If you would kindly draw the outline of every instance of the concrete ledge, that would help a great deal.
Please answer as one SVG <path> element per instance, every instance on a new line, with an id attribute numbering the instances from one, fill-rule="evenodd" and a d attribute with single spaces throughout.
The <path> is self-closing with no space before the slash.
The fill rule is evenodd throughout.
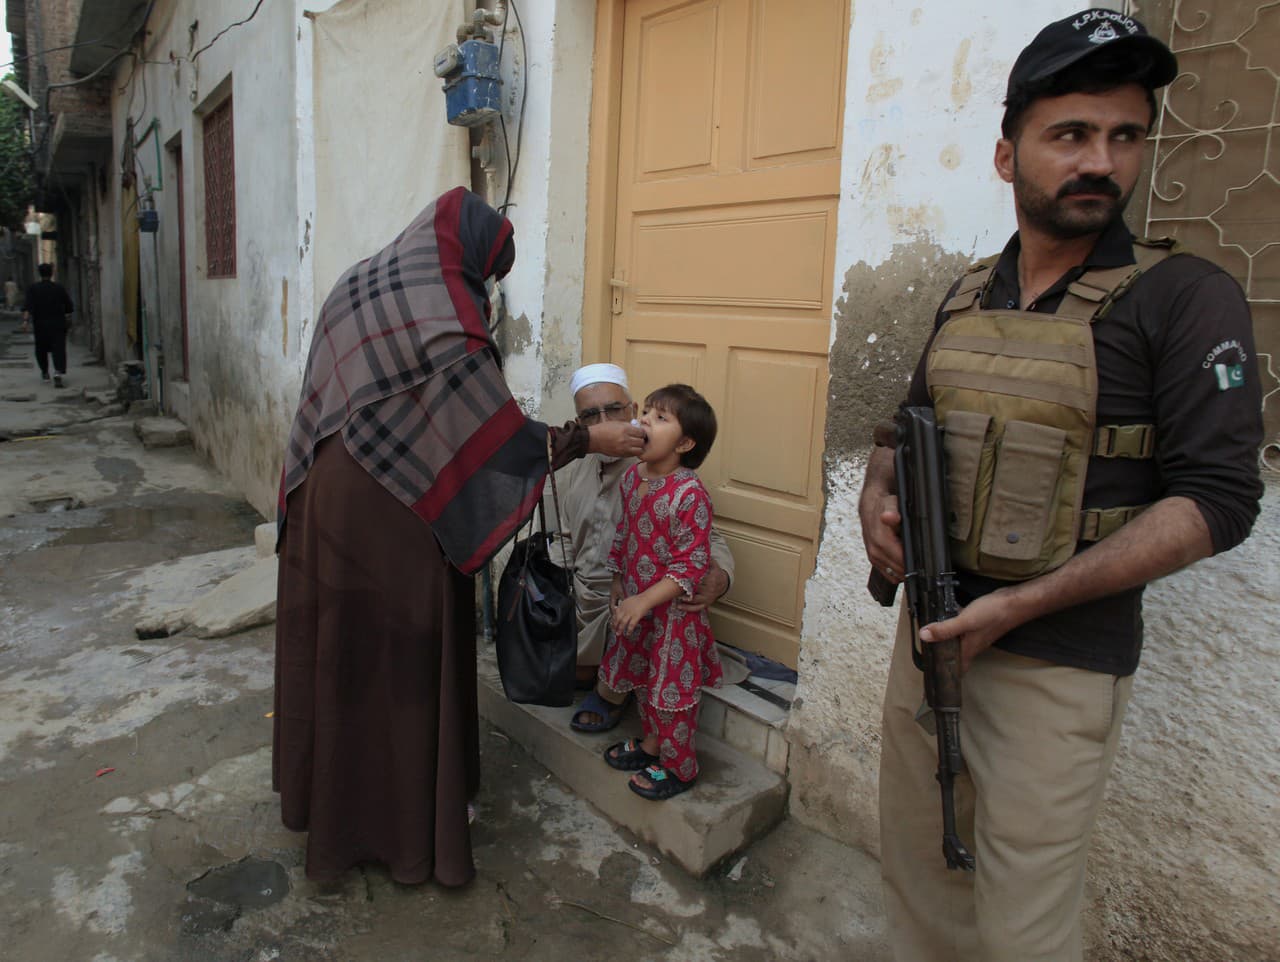
<path id="1" fill-rule="evenodd" d="M 254 535 L 257 558 L 265 558 L 275 555 L 278 528 L 276 522 L 272 521 L 261 524 L 255 527 Z"/>
<path id="2" fill-rule="evenodd" d="M 186 425 L 174 418 L 160 417 L 145 417 L 135 422 L 135 432 L 145 448 L 149 449 L 187 445 L 191 443 L 190 433 Z"/>
<path id="3" fill-rule="evenodd" d="M 698 784 L 692 791 L 660 804 L 640 798 L 627 788 L 627 774 L 608 769 L 601 756 L 607 746 L 629 735 L 638 735 L 638 722 L 631 716 L 611 732 L 591 735 L 573 732 L 568 725 L 573 709 L 517 705 L 506 700 L 491 651 L 482 650 L 479 659 L 479 709 L 482 716 L 502 730 L 582 797 L 615 822 L 651 844 L 693 876 L 701 876 L 721 861 L 768 832 L 784 817 L 788 790 L 784 779 L 757 761 L 714 738 L 699 733 L 698 746 L 701 771 Z"/>

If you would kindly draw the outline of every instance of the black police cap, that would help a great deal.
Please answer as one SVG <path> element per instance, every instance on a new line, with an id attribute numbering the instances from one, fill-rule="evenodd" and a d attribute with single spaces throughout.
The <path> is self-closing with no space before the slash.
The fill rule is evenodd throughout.
<path id="1" fill-rule="evenodd" d="M 1135 57 L 1144 55 L 1149 68 L 1144 79 L 1148 89 L 1156 89 L 1171 82 L 1178 73 L 1176 57 L 1163 42 L 1150 35 L 1143 24 L 1131 17 L 1112 10 L 1093 8 L 1055 22 L 1045 27 L 1019 55 L 1009 75 L 1007 96 L 1011 98 L 1020 87 L 1051 77 L 1068 67 L 1104 49 L 1131 51 Z"/>

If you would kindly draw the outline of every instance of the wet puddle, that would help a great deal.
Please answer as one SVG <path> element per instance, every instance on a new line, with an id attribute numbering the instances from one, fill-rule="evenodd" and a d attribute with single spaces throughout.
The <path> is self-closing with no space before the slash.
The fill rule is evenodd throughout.
<path id="1" fill-rule="evenodd" d="M 168 536 L 203 541 L 239 540 L 245 527 L 250 531 L 257 517 L 251 508 L 243 507 L 233 502 L 221 501 L 215 504 L 194 505 L 128 506 L 95 509 L 95 524 L 65 528 L 48 544 L 57 546 L 72 545 L 85 545 L 145 538 L 152 532 L 160 532 Z M 65 507 L 56 510 L 70 510 Z"/>
<path id="2" fill-rule="evenodd" d="M 245 909 L 256 909 L 266 907 L 282 900 L 290 890 L 288 875 L 284 867 L 278 862 L 250 857 L 230 864 L 214 868 L 186 885 L 191 896 Z"/>
<path id="3" fill-rule="evenodd" d="M 183 931 L 189 935 L 204 935 L 230 931 L 243 912 L 265 907 L 280 901 L 288 894 L 290 888 L 286 870 L 277 862 L 249 857 L 214 869 L 187 883 L 188 897 L 181 909 L 180 918 Z"/>

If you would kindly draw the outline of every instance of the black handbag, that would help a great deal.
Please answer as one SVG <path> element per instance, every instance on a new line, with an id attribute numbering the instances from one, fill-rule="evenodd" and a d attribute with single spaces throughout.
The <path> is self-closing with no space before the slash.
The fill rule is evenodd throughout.
<path id="1" fill-rule="evenodd" d="M 505 694 L 511 702 L 557 707 L 569 706 L 574 699 L 577 655 L 577 623 L 572 571 L 561 539 L 562 568 L 551 561 L 551 541 L 554 535 L 547 531 L 541 499 L 536 512 L 539 530 L 533 531 L 534 515 L 530 516 L 530 535 L 516 542 L 499 581 L 496 634 L 497 663 Z M 561 522 L 554 474 L 552 470 L 552 491 L 558 529 Z"/>

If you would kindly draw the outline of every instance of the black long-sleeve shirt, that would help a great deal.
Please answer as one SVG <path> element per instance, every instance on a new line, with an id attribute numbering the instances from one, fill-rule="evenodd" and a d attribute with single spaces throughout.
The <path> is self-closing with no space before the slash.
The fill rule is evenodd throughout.
<path id="1" fill-rule="evenodd" d="M 1155 456 L 1149 460 L 1091 458 L 1086 475 L 1084 508 L 1103 508 L 1150 503 L 1174 495 L 1195 502 L 1207 524 L 1215 553 L 1227 550 L 1246 538 L 1258 513 L 1262 487 L 1256 455 L 1262 441 L 1261 396 L 1248 303 L 1237 283 L 1219 267 L 1201 258 L 1181 253 L 1148 270 L 1093 329 L 1098 375 L 1097 424 L 1156 424 Z M 1005 650 L 1058 663 L 1120 675 L 1131 674 L 1137 668 L 1142 644 L 1141 587 L 1060 611 L 1020 626 L 996 644 Z M 1068 286 L 1087 270 L 1134 264 L 1132 236 L 1119 220 L 1102 235 L 1084 264 L 1071 270 L 1036 300 L 1031 310 L 1050 313 L 1057 308 Z M 1001 254 L 985 307 L 1017 309 L 1021 299 L 1017 271 L 1020 241 L 1016 233 Z M 961 571 L 959 577 L 962 604 L 1006 583 Z M 907 404 L 930 405 L 925 376 L 926 350 L 913 376 Z M 939 309 L 934 332 L 949 316 Z"/>
<path id="2" fill-rule="evenodd" d="M 59 324 L 63 324 L 66 316 L 74 311 L 71 299 L 63 286 L 51 280 L 41 280 L 29 286 L 25 294 L 24 309 L 37 324 L 55 321 Z"/>

